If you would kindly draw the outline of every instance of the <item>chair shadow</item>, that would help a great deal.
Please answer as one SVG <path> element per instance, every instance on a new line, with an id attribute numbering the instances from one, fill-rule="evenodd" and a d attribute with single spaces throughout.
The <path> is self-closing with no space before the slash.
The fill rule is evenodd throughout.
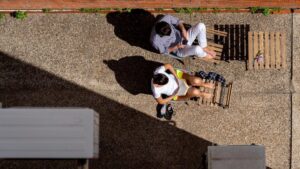
<path id="1" fill-rule="evenodd" d="M 138 168 L 142 169 L 159 168 L 204 168 L 201 162 L 203 153 L 207 151 L 207 146 L 211 145 L 210 142 L 171 125 L 166 122 L 158 120 L 143 113 L 88 89 L 66 80 L 53 74 L 34 66 L 17 59 L 13 56 L 0 52 L 0 101 L 5 108 L 14 107 L 86 107 L 95 110 L 100 116 L 99 136 L 100 140 L 99 147 L 99 158 L 90 160 L 90 169 L 105 169 L 120 168 L 127 169 Z M 0 160 L 0 168 L 10 168 L 15 169 L 19 168 L 26 169 L 55 168 L 76 168 L 76 160 Z M 122 63 L 122 61 L 114 61 L 118 63 Z M 136 65 L 127 65 L 133 67 Z"/>
<path id="2" fill-rule="evenodd" d="M 149 51 L 156 52 L 151 46 L 149 42 L 150 35 L 151 31 L 156 19 L 154 15 L 153 15 L 149 12 L 143 9 L 133 9 L 129 12 L 114 12 L 108 13 L 106 17 L 108 22 L 114 26 L 114 31 L 116 36 L 125 41 L 131 45 L 140 47 Z"/>
<path id="3" fill-rule="evenodd" d="M 125 90 L 134 95 L 141 94 L 151 94 L 151 80 L 153 73 L 154 70 L 161 65 L 163 64 L 158 62 L 147 60 L 141 56 L 127 56 L 117 60 L 107 60 L 103 61 L 110 69 L 114 71 L 117 82 L 122 86 Z"/>

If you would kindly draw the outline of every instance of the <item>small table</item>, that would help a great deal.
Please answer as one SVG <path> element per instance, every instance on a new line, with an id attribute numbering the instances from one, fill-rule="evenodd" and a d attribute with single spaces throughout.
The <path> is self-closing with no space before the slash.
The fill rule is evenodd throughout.
<path id="1" fill-rule="evenodd" d="M 253 70 L 262 69 L 271 69 L 269 68 L 278 69 L 285 68 L 287 67 L 286 58 L 286 35 L 285 33 L 277 32 L 248 32 L 248 60 L 247 64 L 248 70 L 250 70 L 255 69 Z M 262 58 L 258 58 L 258 53 L 261 53 Z"/>

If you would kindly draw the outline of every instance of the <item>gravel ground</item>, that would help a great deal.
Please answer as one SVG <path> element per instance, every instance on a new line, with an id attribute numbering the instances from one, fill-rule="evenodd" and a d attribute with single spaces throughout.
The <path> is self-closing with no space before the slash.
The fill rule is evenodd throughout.
<path id="1" fill-rule="evenodd" d="M 191 65 L 192 70 L 214 71 L 223 74 L 227 80 L 234 82 L 232 97 L 229 110 L 214 107 L 200 106 L 194 103 L 189 104 L 179 103 L 175 105 L 176 115 L 171 123 L 156 118 L 155 102 L 147 90 L 149 86 L 148 79 L 154 67 L 162 63 L 170 63 L 177 67 L 182 66 L 176 61 L 159 55 L 153 52 L 148 43 L 148 38 L 145 34 L 154 22 L 154 16 L 146 12 L 140 11 L 130 13 L 114 13 L 106 15 L 94 14 L 31 14 L 23 22 L 7 16 L 5 20 L 0 22 L 0 101 L 5 107 L 22 106 L 63 107 L 91 107 L 100 114 L 100 159 L 91 161 L 91 168 L 203 168 L 201 161 L 207 146 L 213 143 L 222 144 L 249 144 L 253 143 L 265 145 L 267 157 L 267 166 L 273 169 L 288 169 L 290 164 L 291 110 L 291 44 L 290 44 L 292 15 L 273 15 L 266 17 L 260 14 L 198 14 L 194 15 L 180 14 L 174 14 L 189 23 L 203 22 L 209 27 L 218 24 L 250 24 L 250 31 L 282 31 L 287 33 L 288 70 L 246 71 L 244 61 L 223 62 L 217 66 L 196 60 Z M 0 168 L 23 169 L 74 168 L 76 161 L 54 161 L 34 160 L 30 161 L 2 160 L 0 164 Z"/>

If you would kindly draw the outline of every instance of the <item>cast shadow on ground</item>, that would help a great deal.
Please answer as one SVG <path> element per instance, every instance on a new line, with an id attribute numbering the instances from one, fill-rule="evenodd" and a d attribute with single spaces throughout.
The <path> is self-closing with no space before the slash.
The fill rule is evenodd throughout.
<path id="1" fill-rule="evenodd" d="M 154 15 L 147 11 L 142 9 L 133 9 L 129 12 L 116 12 L 108 13 L 106 17 L 108 22 L 114 26 L 114 31 L 116 36 L 125 41 L 131 45 L 140 47 L 149 51 L 156 52 L 151 46 L 149 42 L 149 41 L 151 30 L 156 20 Z"/>
<path id="2" fill-rule="evenodd" d="M 114 71 L 117 82 L 127 91 L 132 94 L 135 95 L 142 93 L 145 94 L 151 94 L 151 79 L 153 75 L 153 71 L 163 63 L 147 60 L 144 57 L 140 56 L 127 56 L 117 60 L 108 60 L 102 61 L 113 71 Z"/>
<path id="3" fill-rule="evenodd" d="M 203 168 L 202 157 L 210 142 L 166 123 L 158 120 L 132 108 L 126 106 L 76 84 L 68 81 L 53 74 L 34 66 L 17 59 L 4 53 L 0 52 L 0 101 L 4 107 L 87 107 L 96 111 L 100 116 L 100 136 L 99 159 L 90 160 L 90 169 L 108 169 L 117 168 L 128 169 L 137 168 L 141 169 L 160 168 L 162 169 L 167 168 Z M 47 167 L 48 169 L 61 168 L 76 168 L 74 159 L 70 161 L 60 160 L 53 161 L 45 160 L 0 160 L 0 168 L 7 168 L 38 169 Z M 136 65 L 128 65 L 133 67 Z"/>

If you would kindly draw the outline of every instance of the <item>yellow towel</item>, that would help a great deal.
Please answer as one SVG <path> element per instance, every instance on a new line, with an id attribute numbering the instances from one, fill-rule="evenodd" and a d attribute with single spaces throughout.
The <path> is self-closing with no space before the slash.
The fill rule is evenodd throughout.
<path id="1" fill-rule="evenodd" d="M 183 71 L 178 69 L 174 69 L 176 70 L 176 74 L 179 79 L 183 79 Z M 178 98 L 178 96 L 174 96 L 173 99 L 175 102 Z M 184 79 L 185 86 L 188 88 L 188 86 L 185 81 Z M 182 87 L 183 87 L 183 86 L 182 85 Z M 186 90 L 187 92 L 187 89 Z"/>
<path id="2" fill-rule="evenodd" d="M 182 80 L 183 72 L 184 71 L 177 69 L 176 69 L 176 74 L 180 80 L 181 78 Z"/>

